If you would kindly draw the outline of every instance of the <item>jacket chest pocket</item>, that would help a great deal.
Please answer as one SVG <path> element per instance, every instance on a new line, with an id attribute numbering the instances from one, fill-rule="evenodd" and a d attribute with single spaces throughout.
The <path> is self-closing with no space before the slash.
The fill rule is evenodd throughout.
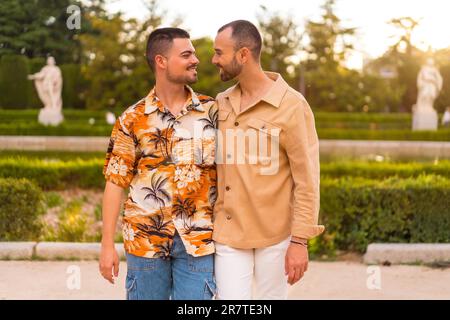
<path id="1" fill-rule="evenodd" d="M 258 163 L 264 166 L 266 166 L 278 159 L 280 150 L 280 142 L 279 137 L 282 130 L 279 126 L 261 119 L 253 118 L 248 121 L 248 130 L 252 130 L 257 133 L 255 134 L 256 138 L 249 141 L 249 144 L 257 144 L 253 146 L 251 145 L 248 146 L 250 152 L 247 156 L 250 163 Z"/>

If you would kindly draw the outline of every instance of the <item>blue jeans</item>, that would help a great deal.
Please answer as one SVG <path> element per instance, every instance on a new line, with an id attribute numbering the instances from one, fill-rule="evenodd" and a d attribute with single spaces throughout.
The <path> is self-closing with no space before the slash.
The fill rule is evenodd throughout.
<path id="1" fill-rule="evenodd" d="M 173 244 L 171 251 L 170 258 L 165 259 L 159 258 L 148 258 L 136 256 L 126 253 L 127 265 L 126 288 L 127 292 L 126 296 L 127 300 L 211 300 L 216 292 L 216 286 L 213 274 L 213 269 L 214 255 L 212 254 L 206 256 L 194 257 L 187 253 L 178 232 L 176 232 Z"/>

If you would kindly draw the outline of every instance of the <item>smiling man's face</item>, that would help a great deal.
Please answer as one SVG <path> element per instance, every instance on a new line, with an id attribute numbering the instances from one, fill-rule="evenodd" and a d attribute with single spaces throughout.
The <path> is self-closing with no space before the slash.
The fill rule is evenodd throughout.
<path id="1" fill-rule="evenodd" d="M 215 53 L 212 59 L 212 63 L 219 68 L 220 76 L 222 81 L 228 81 L 233 79 L 241 73 L 243 65 L 239 63 L 236 57 L 235 43 L 231 36 L 232 34 L 232 28 L 227 28 L 222 31 L 218 33 L 215 39 L 214 45 L 214 49 Z"/>
<path id="2" fill-rule="evenodd" d="M 169 49 L 164 57 L 167 61 L 166 75 L 168 80 L 175 83 L 186 84 L 194 84 L 197 80 L 197 68 L 199 61 L 195 54 L 195 50 L 190 40 L 185 38 L 177 38 L 173 40 L 171 48 Z"/>

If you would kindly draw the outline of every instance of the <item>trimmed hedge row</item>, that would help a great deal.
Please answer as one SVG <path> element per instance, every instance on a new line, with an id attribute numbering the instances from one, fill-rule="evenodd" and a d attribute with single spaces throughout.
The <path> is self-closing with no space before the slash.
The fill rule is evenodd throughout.
<path id="1" fill-rule="evenodd" d="M 46 190 L 56 190 L 69 187 L 90 188 L 104 188 L 104 178 L 102 174 L 102 170 L 104 162 L 104 156 L 87 159 L 79 158 L 79 155 L 72 153 L 70 159 L 66 156 L 64 160 L 52 158 L 51 153 L 47 159 L 40 159 L 36 157 L 10 156 L 2 157 L 0 152 L 0 177 L 17 177 L 30 179 Z M 443 177 L 450 178 L 450 161 L 444 160 L 436 164 L 428 163 L 387 163 L 356 161 L 345 161 L 326 163 L 321 164 L 321 173 L 322 179 L 328 178 L 353 177 L 362 177 L 368 179 L 383 179 L 394 176 L 405 178 L 416 177 L 422 174 L 428 174 L 440 175 Z M 54 157 L 58 157 L 57 152 Z"/>
<path id="2" fill-rule="evenodd" d="M 343 140 L 389 140 L 412 141 L 450 141 L 450 129 L 441 129 L 437 131 L 423 131 L 401 130 L 368 130 L 346 129 L 329 129 L 317 128 L 318 135 L 320 139 Z"/>
<path id="3" fill-rule="evenodd" d="M 384 179 L 393 176 L 404 178 L 415 177 L 425 174 L 431 174 L 440 175 L 447 178 L 450 178 L 450 160 L 440 160 L 437 164 L 429 163 L 422 163 L 416 162 L 402 163 L 355 161 L 342 161 L 322 163 L 320 167 L 322 177 L 327 177 L 327 176 L 335 178 L 344 177 L 362 177 L 368 179 Z"/>
<path id="4" fill-rule="evenodd" d="M 326 233 L 314 239 L 311 244 L 312 253 L 332 253 L 335 249 L 350 250 L 364 252 L 369 243 L 378 242 L 403 243 L 450 243 L 450 180 L 436 175 L 423 175 L 416 178 L 401 179 L 396 177 L 392 177 L 383 181 L 370 180 L 359 178 L 323 179 L 321 183 L 321 198 L 320 219 L 327 229 Z"/>
<path id="5" fill-rule="evenodd" d="M 104 187 L 104 179 L 102 172 L 104 159 L 93 159 L 87 160 L 77 159 L 68 161 L 31 159 L 10 157 L 12 158 L 8 158 L 0 159 L 0 178 L 14 177 L 15 178 L 25 178 L 35 183 L 44 190 L 61 190 L 69 188 L 100 188 Z"/>
<path id="6" fill-rule="evenodd" d="M 430 131 L 393 130 L 380 130 L 378 131 L 368 130 L 330 129 L 317 128 L 319 139 L 344 140 L 389 140 L 412 141 L 450 141 L 450 129 L 442 129 L 436 132 Z M 0 135 L 28 135 L 33 136 L 37 135 L 50 136 L 109 136 L 113 126 L 101 123 L 92 126 L 86 123 L 71 123 L 67 121 L 58 127 L 47 127 L 37 123 L 31 123 L 24 122 L 20 123 L 0 123 Z"/>
<path id="7" fill-rule="evenodd" d="M 410 125 L 412 120 L 411 114 L 405 113 L 389 113 L 385 114 L 381 113 L 343 113 L 321 112 L 315 112 L 315 121 L 319 123 L 334 122 L 342 122 L 346 123 L 350 122 L 355 123 L 389 123 Z M 4 118 L 6 117 L 11 120 L 18 120 L 26 118 L 29 119 L 36 119 L 39 110 L 33 109 L 23 109 L 19 110 L 9 109 L 0 109 L 0 118 Z M 105 110 L 86 110 L 63 108 L 64 115 L 68 118 L 83 118 L 87 119 L 93 117 L 104 117 Z M 125 107 L 115 109 L 116 114 L 124 111 Z"/>
<path id="8" fill-rule="evenodd" d="M 314 112 L 315 120 L 317 122 L 339 122 L 370 123 L 390 123 L 407 124 L 411 124 L 412 118 L 411 113 L 376 113 L 340 112 Z"/>
<path id="9" fill-rule="evenodd" d="M 320 223 L 326 225 L 326 232 L 311 241 L 311 254 L 333 254 L 336 249 L 364 252 L 369 243 L 378 242 L 405 243 L 450 243 L 450 209 L 449 205 L 450 193 L 450 180 L 436 175 L 423 175 L 416 178 L 402 179 L 395 177 L 380 181 L 357 178 L 323 179 L 321 183 L 321 196 Z M 35 184 L 25 179 L 0 179 L 0 241 L 37 240 L 43 231 L 40 218 L 44 211 L 42 192 Z"/>
<path id="10" fill-rule="evenodd" d="M 0 120 L 10 122 L 15 121 L 37 121 L 39 109 L 30 109 L 18 110 L 4 109 L 0 109 Z M 102 110 L 103 111 L 72 109 L 63 109 L 63 114 L 66 119 L 71 120 L 85 120 L 86 122 L 91 118 L 98 120 L 104 120 L 106 111 Z M 119 110 L 113 110 L 117 115 L 125 110 L 117 109 Z"/>
<path id="11" fill-rule="evenodd" d="M 3 179 L 0 178 L 0 241 L 14 241 L 18 240 L 25 241 L 35 241 L 39 239 L 43 226 L 40 217 L 45 213 L 45 209 L 43 194 L 39 187 L 26 179 L 15 179 L 11 178 Z"/>
<path id="12" fill-rule="evenodd" d="M 110 136 L 112 129 L 112 125 L 94 125 L 92 126 L 88 124 L 72 124 L 67 121 L 57 127 L 49 126 L 47 127 L 38 123 L 9 123 L 11 124 L 0 123 L 0 135 L 13 135 L 36 136 Z"/>

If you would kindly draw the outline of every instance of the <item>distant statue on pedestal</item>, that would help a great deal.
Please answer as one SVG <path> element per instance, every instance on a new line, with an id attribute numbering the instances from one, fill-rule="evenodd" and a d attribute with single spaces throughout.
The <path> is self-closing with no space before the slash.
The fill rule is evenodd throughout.
<path id="1" fill-rule="evenodd" d="M 54 57 L 47 57 L 47 65 L 42 68 L 38 73 L 28 76 L 28 80 L 34 80 L 38 95 L 44 106 L 40 111 L 38 119 L 41 124 L 58 126 L 64 119 L 62 113 L 62 82 L 63 84 L 61 69 L 56 65 Z"/>
<path id="2" fill-rule="evenodd" d="M 443 80 L 441 75 L 436 67 L 432 58 L 429 58 L 426 64 L 420 70 L 417 81 L 418 91 L 417 103 L 413 107 L 413 125 L 412 123 L 413 130 L 437 130 L 438 124 L 438 115 L 436 111 L 433 107 L 434 102 L 438 97 L 443 85 Z"/>

